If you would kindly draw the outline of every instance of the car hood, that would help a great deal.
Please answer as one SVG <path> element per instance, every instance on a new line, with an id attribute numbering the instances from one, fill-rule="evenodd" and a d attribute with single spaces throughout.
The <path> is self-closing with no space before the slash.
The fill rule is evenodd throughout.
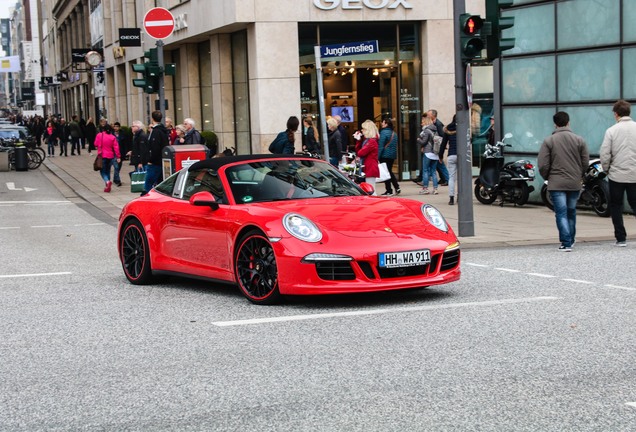
<path id="1" fill-rule="evenodd" d="M 338 197 L 288 201 L 278 201 L 267 205 L 274 205 L 276 209 L 284 214 L 289 213 L 296 213 L 309 218 L 321 228 L 332 232 L 336 232 L 348 237 L 365 238 L 391 237 L 405 235 L 423 235 L 426 231 L 434 230 L 441 233 L 426 220 L 420 210 L 422 203 L 410 200 L 367 197 Z"/>

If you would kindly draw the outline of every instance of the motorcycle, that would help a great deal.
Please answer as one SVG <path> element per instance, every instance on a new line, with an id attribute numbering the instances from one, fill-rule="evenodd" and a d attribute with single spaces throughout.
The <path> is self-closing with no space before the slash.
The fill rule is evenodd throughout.
<path id="1" fill-rule="evenodd" d="M 605 217 L 610 217 L 609 200 L 609 184 L 604 180 L 606 173 L 604 172 L 599 159 L 590 160 L 585 173 L 581 191 L 577 205 L 585 207 L 591 207 L 598 216 Z M 552 210 L 555 210 L 547 189 L 548 180 L 546 180 L 541 190 L 541 198 L 544 204 Z"/>
<path id="2" fill-rule="evenodd" d="M 479 176 L 475 181 L 474 195 L 481 204 L 491 204 L 500 198 L 500 206 L 503 206 L 504 202 L 512 202 L 517 206 L 521 206 L 527 203 L 530 193 L 534 190 L 534 186 L 527 184 L 535 179 L 534 166 L 527 160 L 520 160 L 504 164 L 503 148 L 511 145 L 505 143 L 505 139 L 510 139 L 513 135 L 509 133 L 495 145 L 486 144 L 485 157 L 481 167 Z"/>

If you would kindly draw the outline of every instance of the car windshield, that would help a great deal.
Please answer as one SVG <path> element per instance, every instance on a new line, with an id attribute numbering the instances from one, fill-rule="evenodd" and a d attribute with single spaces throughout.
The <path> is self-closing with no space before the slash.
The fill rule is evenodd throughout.
<path id="1" fill-rule="evenodd" d="M 298 160 L 278 159 L 274 160 L 254 162 L 232 166 L 225 171 L 226 176 L 236 203 L 266 202 L 293 199 L 307 199 L 340 196 L 359 196 L 365 194 L 360 188 L 328 163 L 320 161 Z"/>

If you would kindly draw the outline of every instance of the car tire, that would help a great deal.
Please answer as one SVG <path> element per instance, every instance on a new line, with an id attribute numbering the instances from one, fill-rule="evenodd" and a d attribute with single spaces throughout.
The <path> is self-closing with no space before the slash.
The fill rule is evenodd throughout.
<path id="1" fill-rule="evenodd" d="M 149 248 L 146 234 L 140 222 L 134 218 L 126 222 L 121 232 L 120 243 L 120 257 L 126 278 L 133 284 L 138 285 L 145 285 L 152 282 L 152 269 L 151 269 Z"/>
<path id="2" fill-rule="evenodd" d="M 234 262 L 235 275 L 238 285 L 243 295 L 251 302 L 255 304 L 266 305 L 278 303 L 281 299 L 278 283 L 278 275 L 276 259 L 272 245 L 266 236 L 258 230 L 250 230 L 238 240 Z"/>

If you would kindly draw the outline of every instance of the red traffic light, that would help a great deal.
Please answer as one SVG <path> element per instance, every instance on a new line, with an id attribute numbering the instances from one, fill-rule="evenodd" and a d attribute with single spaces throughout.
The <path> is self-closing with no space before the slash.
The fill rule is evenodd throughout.
<path id="1" fill-rule="evenodd" d="M 470 35 L 470 36 L 478 34 L 483 26 L 483 20 L 480 16 L 476 15 L 471 15 L 465 14 L 467 15 L 462 16 L 463 20 L 463 28 L 462 30 L 465 35 Z"/>

